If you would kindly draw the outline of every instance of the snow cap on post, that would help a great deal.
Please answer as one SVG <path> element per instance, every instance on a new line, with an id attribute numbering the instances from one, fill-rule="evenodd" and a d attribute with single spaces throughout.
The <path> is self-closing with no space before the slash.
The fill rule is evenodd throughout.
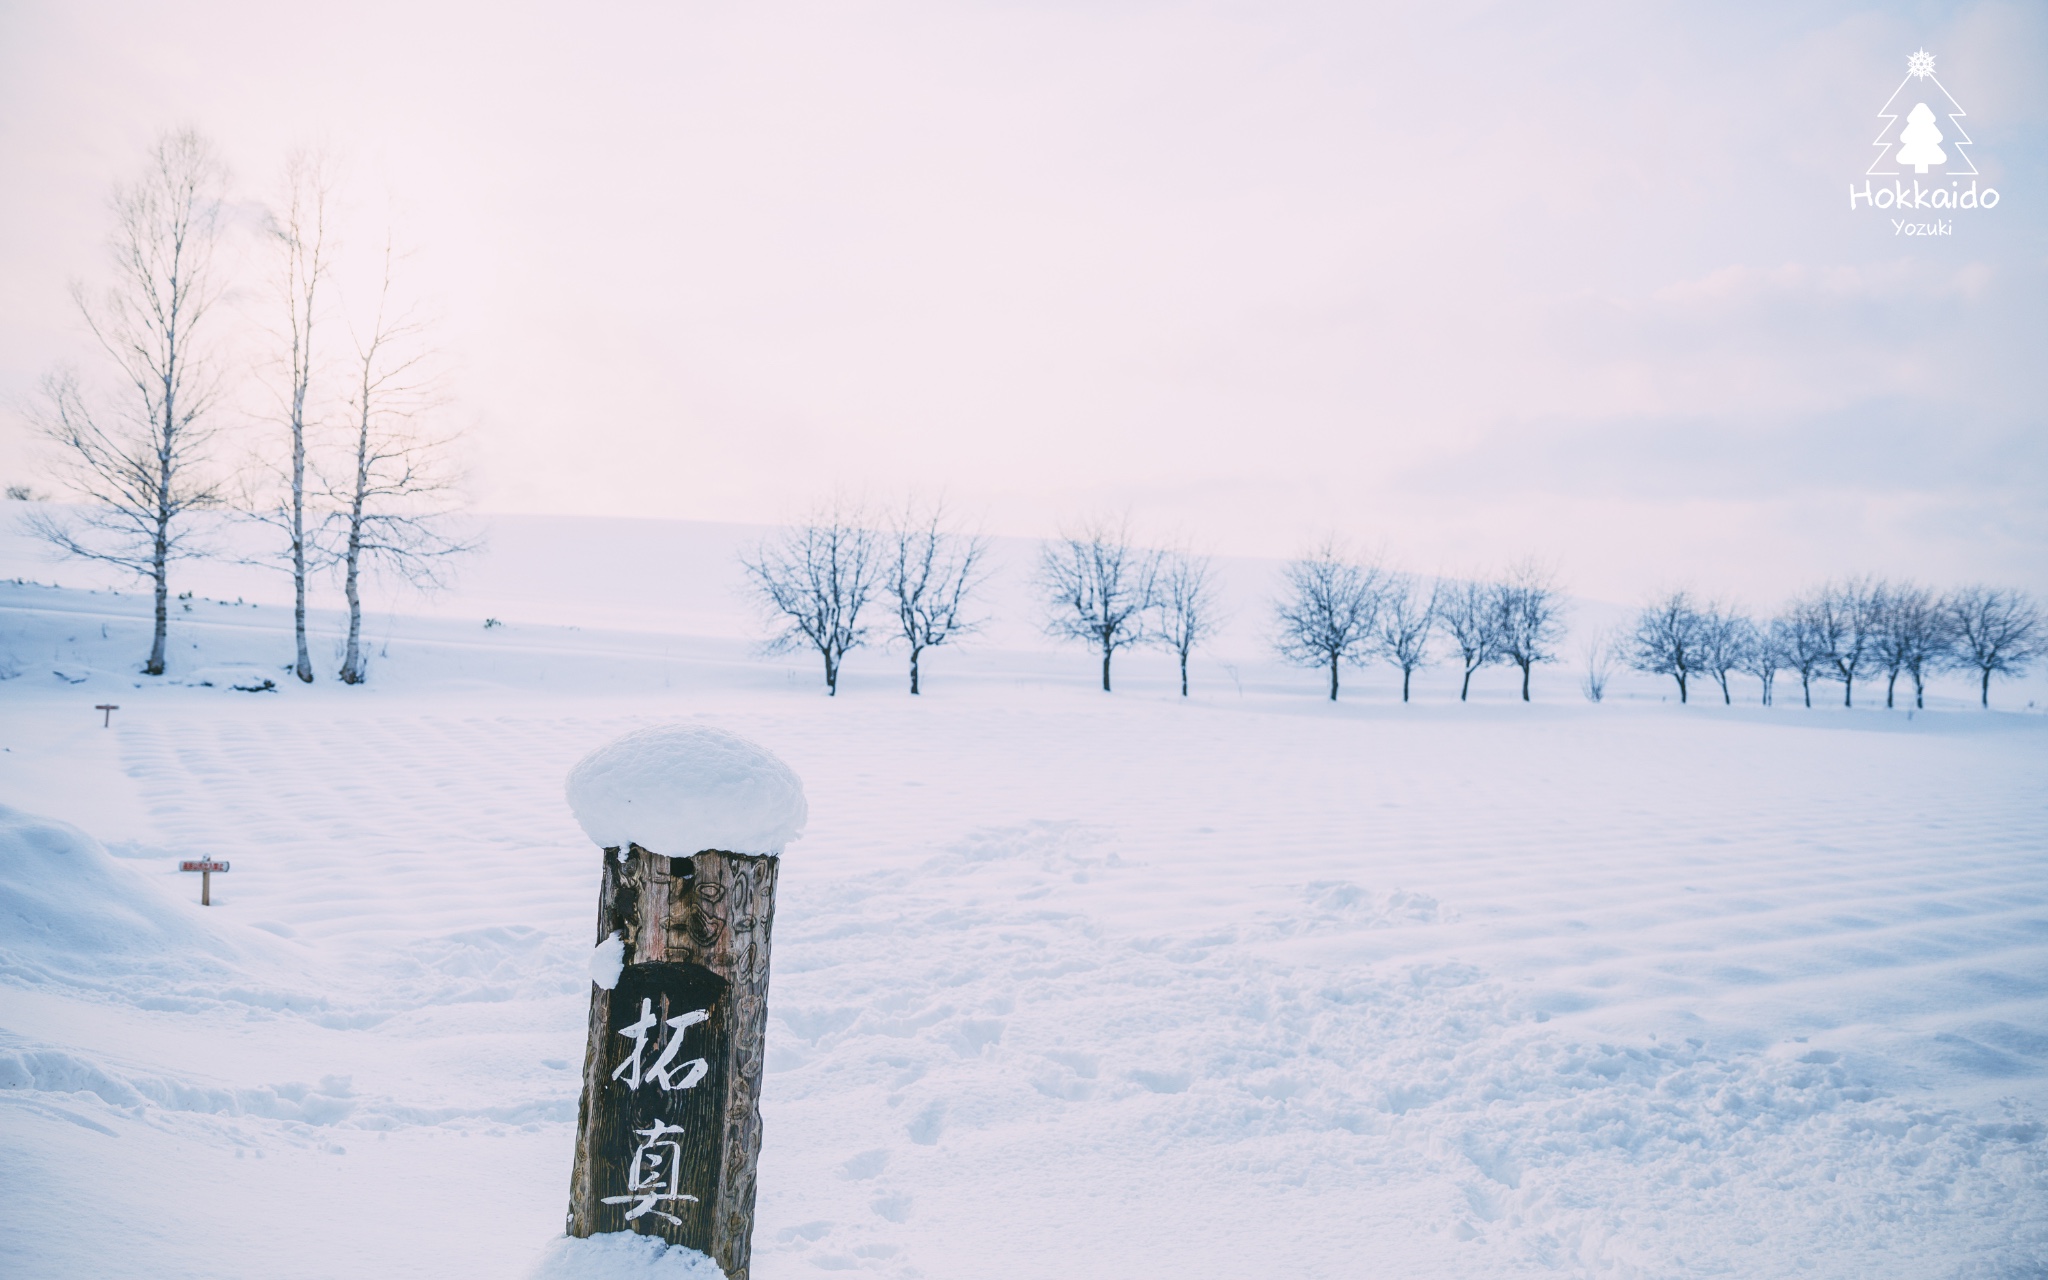
<path id="1" fill-rule="evenodd" d="M 624 849 L 631 843 L 664 856 L 687 857 L 709 850 L 752 855 L 779 854 L 788 842 L 799 837 L 809 816 L 800 778 L 768 750 L 729 731 L 702 725 L 667 724 L 631 732 L 590 753 L 569 772 L 566 785 L 567 802 L 584 830 L 600 847 Z"/>

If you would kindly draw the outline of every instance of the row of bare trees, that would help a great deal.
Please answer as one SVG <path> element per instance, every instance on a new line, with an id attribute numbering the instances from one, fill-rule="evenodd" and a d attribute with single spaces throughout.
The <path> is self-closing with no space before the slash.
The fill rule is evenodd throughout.
<path id="1" fill-rule="evenodd" d="M 1730 674 L 1743 673 L 1758 680 L 1761 703 L 1771 705 L 1776 674 L 1786 671 L 1799 677 L 1805 706 L 1811 707 L 1815 680 L 1839 681 L 1845 706 L 1853 706 L 1857 682 L 1884 678 L 1886 708 L 1894 707 L 1900 676 L 1911 680 L 1915 708 L 1924 706 L 1926 680 L 1940 671 L 1970 672 L 1979 683 L 1980 705 L 1987 707 L 1994 675 L 2018 676 L 2048 652 L 2048 630 L 2037 605 L 2020 591 L 1972 585 L 1942 595 L 1917 584 L 1850 577 L 1826 584 L 1795 599 L 1776 617 L 1758 623 L 1738 611 L 1676 591 L 1645 606 L 1619 647 L 1626 662 L 1637 671 L 1673 679 L 1683 704 L 1695 680 L 1709 678 L 1731 704 Z M 1605 682 L 1599 671 L 1605 660 L 1597 648 L 1589 656 L 1588 695 L 1598 701 Z"/>
<path id="2" fill-rule="evenodd" d="M 838 498 L 744 552 L 740 561 L 750 587 L 772 624 L 769 651 L 810 651 L 822 659 L 828 695 L 835 695 L 845 655 L 875 641 L 901 645 L 908 653 L 910 694 L 922 693 L 921 661 L 926 652 L 977 632 L 987 620 L 973 614 L 973 599 L 988 578 L 988 538 L 959 526 L 941 502 L 909 502 L 879 522 L 858 503 Z M 1116 653 L 1138 645 L 1162 646 L 1177 654 L 1186 695 L 1188 658 L 1218 625 L 1210 560 L 1205 557 L 1135 546 L 1124 522 L 1096 522 L 1045 544 L 1038 568 L 1038 582 L 1047 604 L 1046 631 L 1057 638 L 1081 641 L 1100 654 L 1102 688 L 1110 691 Z M 891 616 L 879 629 L 863 619 L 876 599 Z"/>
<path id="3" fill-rule="evenodd" d="M 845 655 L 877 637 L 861 616 L 880 592 L 895 614 L 886 628 L 888 639 L 901 641 L 909 651 L 909 692 L 921 694 L 921 662 L 925 651 L 951 643 L 978 630 L 983 620 L 971 616 L 968 604 L 986 578 L 987 539 L 957 527 L 940 500 L 925 506 L 910 501 L 879 528 L 863 508 L 845 500 L 833 500 L 799 524 L 783 530 L 742 555 L 741 562 L 749 583 L 776 626 L 767 646 L 772 651 L 810 650 L 822 658 L 828 694 L 835 696 Z"/>
<path id="4" fill-rule="evenodd" d="M 1808 707 L 1816 680 L 1838 680 L 1851 706 L 1857 682 L 1883 677 L 1890 707 L 1901 675 L 1912 681 L 1915 706 L 1923 705 L 1926 680 L 1941 670 L 1973 671 L 1986 707 L 1993 675 L 2018 675 L 2048 650 L 2048 632 L 2033 601 L 2015 591 L 1974 586 L 1940 595 L 1918 585 L 1849 578 L 1811 591 L 1764 624 L 1680 590 L 1644 606 L 1627 634 L 1596 641 L 1589 649 L 1584 691 L 1599 702 L 1617 659 L 1642 672 L 1674 679 L 1682 702 L 1704 678 L 1732 702 L 1731 676 L 1752 675 L 1769 705 L 1778 672 L 1797 674 Z M 1415 673 L 1445 659 L 1460 672 L 1459 700 L 1468 700 L 1475 674 L 1492 664 L 1513 667 L 1526 702 L 1536 666 L 1556 662 L 1565 633 L 1563 596 L 1543 566 L 1526 560 L 1494 578 L 1421 578 L 1348 553 L 1328 540 L 1283 568 L 1280 592 L 1272 602 L 1273 650 L 1286 661 L 1326 673 L 1329 698 L 1339 698 L 1343 668 L 1383 662 L 1400 672 L 1402 700 L 1409 700 Z M 882 522 L 842 500 L 770 538 L 742 557 L 748 579 L 777 626 L 770 648 L 811 650 L 822 657 L 828 691 L 835 693 L 845 655 L 875 640 L 908 650 L 910 691 L 920 693 L 923 653 L 980 630 L 972 599 L 987 580 L 989 542 L 952 522 L 942 504 L 908 504 Z M 1100 660 L 1101 688 L 1111 691 L 1115 656 L 1134 647 L 1162 647 L 1176 655 L 1184 697 L 1191 653 L 1212 638 L 1223 622 L 1212 560 L 1182 549 L 1143 547 L 1132 538 L 1127 520 L 1105 518 L 1065 531 L 1041 545 L 1035 576 L 1049 636 L 1086 645 Z M 894 617 L 877 629 L 864 620 L 872 600 Z"/>
<path id="5" fill-rule="evenodd" d="M 987 620 L 972 616 L 971 599 L 986 580 L 988 541 L 953 524 L 942 505 L 909 504 L 881 523 L 857 505 L 839 499 L 741 555 L 746 578 L 773 626 L 770 651 L 806 650 L 822 659 L 828 693 L 835 694 L 846 654 L 880 638 L 908 649 L 910 692 L 920 693 L 920 655 L 975 631 Z M 1330 699 L 1339 697 L 1342 667 L 1385 659 L 1402 672 L 1402 700 L 1409 699 L 1413 674 L 1437 660 L 1439 637 L 1462 664 L 1461 700 L 1468 698 L 1474 672 L 1494 663 L 1517 667 L 1526 702 L 1534 666 L 1555 661 L 1563 630 L 1560 596 L 1549 576 L 1532 562 L 1519 565 L 1496 581 L 1427 581 L 1346 556 L 1339 544 L 1328 541 L 1284 568 L 1282 593 L 1274 602 L 1274 649 L 1287 661 L 1328 671 Z M 1180 547 L 1146 547 L 1133 540 L 1127 519 L 1098 519 L 1064 531 L 1041 546 L 1035 574 L 1047 635 L 1087 646 L 1100 660 L 1101 688 L 1112 691 L 1115 656 L 1137 647 L 1164 648 L 1177 659 L 1182 696 L 1188 695 L 1190 658 L 1224 623 L 1212 559 Z M 893 608 L 894 620 L 877 630 L 863 619 L 877 596 Z"/>
<path id="6" fill-rule="evenodd" d="M 471 547 L 450 525 L 458 483 L 448 438 L 428 429 L 442 398 L 434 351 L 421 314 L 396 299 L 389 234 L 359 262 L 356 296 L 343 298 L 335 276 L 345 248 L 336 233 L 339 186 L 333 161 L 315 150 L 293 153 L 259 222 L 265 287 L 239 290 L 225 262 L 230 176 L 213 143 L 192 130 L 160 136 L 137 177 L 111 193 L 110 278 L 102 289 L 73 284 L 73 299 L 102 357 L 99 377 L 66 367 L 50 372 L 34 414 L 60 491 L 76 505 L 33 514 L 30 528 L 65 554 L 119 566 L 151 582 L 156 610 L 146 674 L 164 675 L 172 570 L 181 559 L 226 553 L 203 537 L 194 518 L 208 511 L 240 515 L 268 531 L 265 550 L 252 559 L 290 574 L 295 595 L 294 674 L 305 683 L 315 679 L 305 632 L 309 586 L 315 574 L 331 568 L 340 578 L 349 620 L 339 679 L 360 684 L 368 673 L 361 632 L 361 581 L 374 568 L 423 586 L 435 582 L 448 558 Z M 240 400 L 250 385 L 267 391 L 268 407 L 254 410 Z M 228 304 L 231 296 L 253 299 L 254 323 Z"/>
<path id="7" fill-rule="evenodd" d="M 1283 571 L 1285 591 L 1275 603 L 1276 651 L 1290 663 L 1327 670 L 1329 699 L 1338 699 L 1342 664 L 1363 665 L 1383 659 L 1402 673 L 1402 701 L 1409 700 L 1413 674 L 1437 660 L 1439 637 L 1462 666 L 1460 701 L 1468 700 L 1473 674 L 1492 663 L 1519 669 L 1522 700 L 1529 701 L 1532 669 L 1555 660 L 1564 633 L 1562 599 L 1548 573 L 1533 562 L 1523 562 L 1497 580 L 1438 579 L 1428 583 L 1412 574 L 1389 570 L 1375 561 L 1352 559 L 1331 539 L 1310 554 L 1289 563 Z"/>

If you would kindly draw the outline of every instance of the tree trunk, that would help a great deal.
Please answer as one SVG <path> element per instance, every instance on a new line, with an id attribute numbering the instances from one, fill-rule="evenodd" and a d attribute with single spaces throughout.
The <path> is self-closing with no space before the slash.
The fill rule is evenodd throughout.
<path id="1" fill-rule="evenodd" d="M 1729 687 L 1726 671 L 1718 674 L 1717 678 L 1721 689 L 1724 695 L 1724 705 L 1732 706 L 1732 694 Z"/>
<path id="2" fill-rule="evenodd" d="M 919 646 L 912 645 L 910 651 L 909 673 L 910 679 L 910 694 L 916 696 L 920 694 L 920 675 L 919 666 L 921 650 Z"/>
<path id="3" fill-rule="evenodd" d="M 153 556 L 154 608 L 154 629 L 152 650 L 145 668 L 145 674 L 159 676 L 165 674 L 166 666 L 168 608 L 167 540 L 160 524 Z"/>
<path id="4" fill-rule="evenodd" d="M 1412 669 L 1403 667 L 1402 701 L 1406 704 L 1409 700 L 1410 684 Z"/>
<path id="5" fill-rule="evenodd" d="M 1811 691 L 1810 676 L 1802 672 L 1802 687 L 1804 698 L 1805 707 L 1810 710 L 1812 706 L 1811 697 Z"/>
<path id="6" fill-rule="evenodd" d="M 1526 661 L 1520 663 L 1522 676 L 1521 693 L 1522 700 L 1526 703 L 1530 701 L 1530 682 L 1532 662 Z"/>
<path id="7" fill-rule="evenodd" d="M 1844 676 L 1845 693 L 1844 704 L 1845 708 L 1853 706 L 1853 676 Z"/>
<path id="8" fill-rule="evenodd" d="M 1992 670 L 1988 666 L 1983 668 L 1980 693 L 1980 705 L 1988 711 L 1988 689 Z"/>
<path id="9" fill-rule="evenodd" d="M 363 514 L 368 488 L 368 415 L 366 410 L 359 429 L 355 482 L 351 498 L 345 559 L 345 596 L 349 613 L 348 635 L 341 678 L 347 684 L 360 684 L 366 680 L 366 671 L 359 647 L 360 619 L 359 576 L 361 562 Z"/>
<path id="10" fill-rule="evenodd" d="M 306 629 L 306 568 L 304 518 L 304 488 L 305 454 L 302 421 L 304 391 L 301 385 L 294 411 L 293 436 L 292 525 L 292 554 L 295 595 L 295 630 L 296 646 L 295 675 L 304 683 L 313 683 L 314 675 L 309 656 Z"/>
<path id="11" fill-rule="evenodd" d="M 1898 672 L 1894 669 L 1888 676 L 1885 705 L 1887 709 L 1894 709 L 1894 691 Z"/>
<path id="12" fill-rule="evenodd" d="M 174 338 L 171 365 L 165 370 L 162 430 L 158 433 L 156 506 L 152 564 L 154 578 L 155 616 L 152 651 L 144 673 L 161 676 L 166 672 L 168 608 L 168 581 L 167 566 L 170 544 L 168 529 L 173 516 L 170 499 L 173 471 L 171 442 L 176 439 L 175 394 L 175 367 L 177 349 Z"/>
<path id="13" fill-rule="evenodd" d="M 362 684 L 364 676 L 360 656 L 360 607 L 358 577 L 359 543 L 357 535 L 352 532 L 347 557 L 344 588 L 349 617 L 344 661 L 340 677 L 343 682 L 349 684 Z"/>
<path id="14" fill-rule="evenodd" d="M 1924 687 L 1922 674 L 1919 670 L 1913 671 L 1915 705 L 1916 709 L 1924 709 Z"/>
<path id="15" fill-rule="evenodd" d="M 1102 672 L 1102 688 L 1104 692 L 1111 692 L 1111 661 L 1114 650 L 1106 644 L 1103 649 Z"/>
<path id="16" fill-rule="evenodd" d="M 1338 700 L 1339 692 L 1339 658 L 1333 654 L 1330 660 L 1330 686 L 1329 699 L 1334 702 Z"/>
<path id="17" fill-rule="evenodd" d="M 597 930 L 600 942 L 616 931 L 625 946 L 624 967 L 614 989 L 592 988 L 567 1230 L 571 1236 L 630 1230 L 703 1251 L 733 1280 L 748 1280 L 761 1127 L 759 1110 L 772 923 L 779 858 L 710 851 L 673 858 L 630 845 L 625 855 L 606 849 Z"/>
<path id="18" fill-rule="evenodd" d="M 1682 671 L 1674 674 L 1674 678 L 1680 692 L 1682 705 L 1686 704 L 1688 700 L 1687 681 L 1686 676 Z"/>
<path id="19" fill-rule="evenodd" d="M 822 650 L 828 687 L 828 696 L 836 697 L 836 685 L 838 670 L 834 660 L 834 656 L 830 650 Z"/>
<path id="20" fill-rule="evenodd" d="M 1187 672 L 1188 654 L 1184 649 L 1180 654 L 1180 693 L 1184 698 L 1188 696 L 1188 676 Z"/>

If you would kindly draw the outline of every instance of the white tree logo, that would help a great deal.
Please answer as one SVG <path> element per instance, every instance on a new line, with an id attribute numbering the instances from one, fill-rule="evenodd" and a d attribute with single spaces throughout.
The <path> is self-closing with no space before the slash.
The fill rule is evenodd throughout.
<path id="1" fill-rule="evenodd" d="M 1966 112 L 1934 75 L 1935 56 L 1922 48 L 1907 57 L 1907 75 L 1878 113 L 1886 123 L 1874 143 L 1880 152 L 1866 173 L 1873 176 L 1895 176 L 1911 165 L 1914 174 L 1928 174 L 1930 166 L 1948 166 L 1948 176 L 1973 176 L 1979 173 L 1963 148 L 1972 143 L 1960 122 Z M 1945 134 L 1937 122 L 1936 111 L 1925 101 L 1916 101 L 1905 114 L 1905 125 L 1893 136 L 1901 113 L 1895 109 L 1902 98 L 1913 99 L 1924 93 L 1930 85 L 1948 107 L 1949 132 Z M 1954 146 L 1953 156 L 1940 145 L 1946 140 Z"/>
<path id="2" fill-rule="evenodd" d="M 1930 165 L 1946 164 L 1947 156 L 1939 145 L 1943 137 L 1936 125 L 1934 115 L 1925 103 L 1917 103 L 1908 115 L 1906 127 L 1900 133 L 1896 162 L 1902 165 L 1912 165 L 1919 174 L 1927 173 Z"/>

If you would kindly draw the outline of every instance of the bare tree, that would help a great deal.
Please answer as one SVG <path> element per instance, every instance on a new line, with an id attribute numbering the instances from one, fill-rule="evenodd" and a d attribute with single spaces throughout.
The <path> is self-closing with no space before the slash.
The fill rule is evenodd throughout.
<path id="1" fill-rule="evenodd" d="M 1827 663 L 1833 676 L 1844 684 L 1844 707 L 1853 706 L 1853 685 L 1858 678 L 1870 673 L 1880 627 L 1881 605 L 1879 590 L 1866 578 L 1848 578 L 1827 585 L 1809 599 L 1807 610 L 1816 635 L 1825 642 Z"/>
<path id="2" fill-rule="evenodd" d="M 294 672 L 303 683 L 314 679 L 305 628 L 309 558 L 313 550 L 308 527 L 308 402 L 315 369 L 314 336 L 324 318 L 322 288 L 331 272 L 330 209 L 334 194 L 331 167 L 324 154 L 300 149 L 287 158 L 278 207 L 269 211 L 268 234 L 275 255 L 274 282 L 285 323 L 276 333 L 282 347 L 279 363 L 285 378 L 279 394 L 279 413 L 287 444 L 272 493 L 249 493 L 243 504 L 257 519 L 277 529 L 283 538 L 282 559 L 293 580 L 296 653 Z"/>
<path id="3" fill-rule="evenodd" d="M 1683 705 L 1688 701 L 1690 677 L 1703 668 L 1704 618 L 1688 592 L 1680 589 L 1642 609 L 1630 638 L 1628 660 L 1633 670 L 1674 678 Z"/>
<path id="4" fill-rule="evenodd" d="M 110 201 L 115 223 L 110 242 L 115 282 L 96 298 L 74 283 L 73 300 L 117 372 L 121 393 L 98 407 L 72 372 L 49 375 L 39 425 L 53 445 L 60 482 L 85 505 L 70 517 L 37 512 L 29 527 L 66 554 L 113 564 L 153 581 L 155 601 L 153 643 L 143 671 L 160 676 L 166 667 L 170 564 L 199 551 L 189 542 L 189 515 L 220 503 L 220 484 L 209 472 L 215 431 L 210 422 L 219 388 L 204 335 L 211 333 L 210 313 L 222 294 L 213 266 L 226 173 L 210 141 L 187 129 L 160 136 L 139 180 L 116 188 Z"/>
<path id="5" fill-rule="evenodd" d="M 1958 670 L 1973 670 L 1980 675 L 1980 705 L 1987 709 L 1989 685 L 1993 674 L 2022 675 L 2034 660 L 2048 654 L 2048 634 L 2044 634 L 2040 612 L 2034 602 L 2020 591 L 1976 586 L 1955 590 L 1945 602 L 1954 639 L 1952 662 Z"/>
<path id="6" fill-rule="evenodd" d="M 1733 705 L 1729 677 L 1731 672 L 1742 668 L 1755 628 L 1749 620 L 1730 608 L 1711 603 L 1700 611 L 1700 630 L 1699 669 L 1715 679 L 1724 697 L 1724 705 Z"/>
<path id="7" fill-rule="evenodd" d="M 1769 707 L 1773 702 L 1773 687 L 1776 673 L 1790 664 L 1788 652 L 1792 643 L 1787 633 L 1788 625 L 1783 619 L 1773 620 L 1762 627 L 1743 619 L 1737 669 L 1758 679 L 1760 684 L 1760 703 Z"/>
<path id="8" fill-rule="evenodd" d="M 1211 559 L 1178 548 L 1160 554 L 1154 595 L 1157 619 L 1153 633 L 1159 643 L 1176 654 L 1179 664 L 1181 696 L 1188 696 L 1188 660 L 1194 648 L 1211 638 L 1223 620 L 1218 608 Z"/>
<path id="9" fill-rule="evenodd" d="M 1127 518 L 1093 520 L 1046 543 L 1041 550 L 1039 581 L 1048 605 L 1047 633 L 1056 638 L 1083 641 L 1102 656 L 1102 690 L 1111 691 L 1111 664 L 1115 652 L 1147 641 L 1145 616 L 1155 606 L 1158 565 L 1157 554 L 1132 545 Z"/>
<path id="10" fill-rule="evenodd" d="M 387 238 L 377 299 L 357 335 L 345 406 L 350 437 L 345 471 L 323 479 L 323 494 L 334 509 L 325 523 L 326 554 L 341 568 L 349 621 L 339 679 L 353 685 L 367 680 L 367 661 L 361 643 L 361 583 L 366 570 L 374 566 L 422 589 L 439 585 L 452 558 L 478 546 L 451 528 L 460 480 L 451 457 L 453 438 L 430 432 L 427 422 L 442 400 L 426 323 L 414 312 L 393 308 L 393 253 Z"/>
<path id="11" fill-rule="evenodd" d="M 1916 708 L 1924 706 L 1924 681 L 1948 653 L 1952 644 L 1950 616 L 1930 590 L 1910 583 L 1885 585 L 1880 593 L 1879 626 L 1874 648 L 1876 663 L 1886 676 L 1886 707 L 1893 708 L 1896 680 L 1903 671 L 1913 680 Z"/>
<path id="12" fill-rule="evenodd" d="M 1439 583 L 1435 596 L 1437 619 L 1442 630 L 1450 638 L 1462 661 L 1463 671 L 1459 700 L 1467 701 L 1471 677 L 1481 667 L 1501 659 L 1502 623 L 1495 584 L 1472 580 Z"/>
<path id="13" fill-rule="evenodd" d="M 1582 652 L 1584 666 L 1581 683 L 1582 691 L 1590 703 L 1601 703 L 1604 699 L 1604 693 L 1614 671 L 1619 646 L 1614 638 L 1608 635 L 1600 635 L 1587 642 Z"/>
<path id="14" fill-rule="evenodd" d="M 1402 673 L 1402 701 L 1409 702 L 1412 674 L 1434 660 L 1430 640 L 1437 623 L 1438 588 L 1433 585 L 1426 591 L 1413 575 L 1404 572 L 1387 575 L 1383 585 L 1377 623 L 1376 648 Z"/>
<path id="15" fill-rule="evenodd" d="M 781 629 L 767 642 L 771 652 L 810 648 L 822 657 L 829 697 L 835 695 L 844 656 L 866 642 L 867 630 L 859 620 L 884 570 L 880 541 L 860 507 L 838 498 L 816 509 L 803 523 L 764 540 L 740 561 L 757 595 Z"/>
<path id="16" fill-rule="evenodd" d="M 1287 592 L 1273 604 L 1278 628 L 1275 649 L 1286 660 L 1306 667 L 1326 667 L 1329 675 L 1329 697 L 1334 702 L 1339 696 L 1339 669 L 1342 661 L 1363 662 L 1370 652 L 1387 577 L 1377 565 L 1350 562 L 1334 539 L 1326 540 L 1308 556 L 1290 562 L 1283 571 Z"/>
<path id="17" fill-rule="evenodd" d="M 1800 677 L 1804 704 L 1809 710 L 1812 706 L 1812 683 L 1826 667 L 1836 645 L 1830 631 L 1830 621 L 1813 596 L 1792 603 L 1785 615 L 1772 624 L 1772 632 L 1784 641 L 1782 655 L 1784 668 L 1796 672 Z"/>
<path id="18" fill-rule="evenodd" d="M 920 509 L 913 501 L 898 515 L 890 531 L 893 554 L 884 579 L 884 588 L 895 607 L 898 635 L 909 648 L 909 692 L 919 696 L 921 654 L 928 648 L 938 647 L 976 631 L 982 623 L 966 616 L 967 601 L 986 579 L 987 538 L 951 527 L 942 499 Z"/>
<path id="19" fill-rule="evenodd" d="M 1495 586 L 1496 607 L 1500 621 L 1499 651 L 1502 659 L 1521 669 L 1521 697 L 1524 702 L 1530 701 L 1530 682 L 1533 665 L 1556 661 L 1556 646 L 1565 636 L 1560 599 L 1548 573 L 1532 560 L 1513 566 L 1504 580 Z"/>

